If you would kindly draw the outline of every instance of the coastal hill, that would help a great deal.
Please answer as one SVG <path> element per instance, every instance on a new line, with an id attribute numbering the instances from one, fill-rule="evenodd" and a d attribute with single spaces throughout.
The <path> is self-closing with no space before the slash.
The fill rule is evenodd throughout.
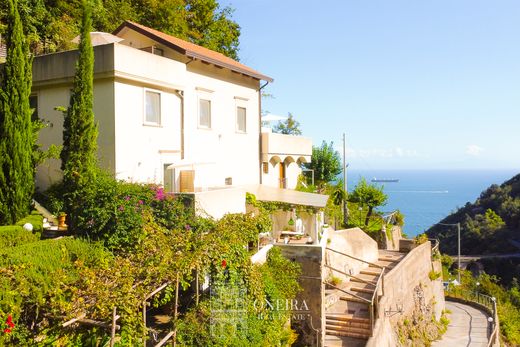
<path id="1" fill-rule="evenodd" d="M 470 255 L 483 254 L 520 252 L 520 173 L 500 185 L 494 184 L 481 193 L 480 197 L 473 203 L 468 203 L 438 223 L 451 224 L 461 223 L 461 253 Z M 440 242 L 441 252 L 453 255 L 457 253 L 457 232 L 456 227 L 436 224 L 426 232 L 430 238 L 438 238 Z"/>

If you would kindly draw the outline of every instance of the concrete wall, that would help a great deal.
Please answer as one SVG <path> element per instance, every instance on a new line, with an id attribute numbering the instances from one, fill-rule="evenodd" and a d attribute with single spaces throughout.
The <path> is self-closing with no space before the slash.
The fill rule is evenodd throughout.
<path id="1" fill-rule="evenodd" d="M 206 214 L 216 219 L 219 219 L 228 213 L 246 213 L 245 191 L 238 188 L 228 188 L 226 189 L 218 189 L 195 193 L 195 206 L 196 212 L 200 215 Z"/>
<path id="2" fill-rule="evenodd" d="M 317 342 L 317 339 L 323 342 L 325 330 L 324 284 L 323 283 L 324 276 L 322 262 L 324 251 L 323 245 L 310 246 L 308 245 L 290 245 L 279 245 L 283 255 L 287 258 L 300 264 L 302 270 L 299 282 L 303 290 L 297 295 L 297 299 L 300 303 L 305 300 L 309 309 L 309 312 L 293 312 L 293 317 L 304 318 L 302 319 L 292 319 L 291 327 L 299 334 L 297 344 L 303 346 L 317 346 L 322 342 Z"/>
<path id="3" fill-rule="evenodd" d="M 350 229 L 333 231 L 329 231 L 327 238 L 331 240 L 327 247 L 369 262 L 378 262 L 378 251 L 377 242 L 359 228 L 354 228 Z M 328 251 L 326 254 L 326 264 L 327 264 L 337 269 L 354 275 L 359 273 L 362 269 L 368 267 L 368 264 L 334 252 Z M 346 277 L 336 272 L 331 272 L 331 270 L 327 270 L 327 275 L 331 274 L 343 278 Z"/>
<path id="4" fill-rule="evenodd" d="M 377 315 L 378 319 L 375 326 L 374 335 L 366 346 L 387 346 L 396 345 L 395 340 L 395 334 L 389 334 L 389 326 L 393 332 L 397 323 L 404 318 L 411 316 L 413 312 L 417 309 L 417 300 L 421 301 L 422 305 L 432 305 L 432 310 L 437 320 L 440 319 L 441 313 L 445 306 L 443 286 L 441 278 L 433 281 L 429 278 L 430 271 L 441 271 L 441 265 L 439 261 L 432 262 L 431 255 L 431 244 L 429 241 L 410 251 L 403 260 L 384 277 L 384 295 L 380 302 L 380 309 Z"/>
<path id="5" fill-rule="evenodd" d="M 68 107 L 71 95 L 72 81 L 77 55 L 75 50 L 61 53 L 36 57 L 33 63 L 33 95 L 37 96 L 38 102 L 38 117 L 49 125 L 39 132 L 39 141 L 43 149 L 47 149 L 51 144 L 62 145 L 64 115 L 61 111 L 56 110 L 56 107 Z M 113 172 L 115 168 L 115 135 L 114 112 L 114 90 L 112 81 L 104 77 L 112 66 L 110 60 L 113 56 L 112 45 L 95 47 L 95 73 L 93 107 L 95 120 L 98 124 L 98 157 L 102 166 Z M 62 176 L 60 168 L 61 160 L 48 160 L 37 168 L 36 175 L 37 188 L 44 190 L 52 184 L 60 181 Z"/>
<path id="6" fill-rule="evenodd" d="M 383 234 L 383 239 L 382 241 L 383 245 L 382 249 L 391 250 L 399 250 L 399 243 L 402 238 L 402 228 L 399 226 L 392 226 L 391 225 L 390 230 L 386 230 Z M 390 234 L 390 237 L 388 237 L 388 234 Z"/>

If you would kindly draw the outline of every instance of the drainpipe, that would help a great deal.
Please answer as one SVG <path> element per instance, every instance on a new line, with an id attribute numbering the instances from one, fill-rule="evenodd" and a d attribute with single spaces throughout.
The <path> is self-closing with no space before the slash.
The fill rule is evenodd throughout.
<path id="1" fill-rule="evenodd" d="M 262 99 L 261 93 L 262 89 L 266 87 L 269 83 L 269 81 L 267 81 L 258 89 L 259 107 L 259 181 L 261 185 L 262 183 L 263 166 L 262 157 L 262 135 L 261 128 L 262 130 L 261 115 L 261 97 Z"/>
<path id="2" fill-rule="evenodd" d="M 185 155 L 184 140 L 184 92 L 181 90 L 175 90 L 175 94 L 180 98 L 180 130 L 181 128 L 180 135 L 180 139 L 181 145 L 180 143 L 181 151 L 181 160 L 184 159 Z"/>

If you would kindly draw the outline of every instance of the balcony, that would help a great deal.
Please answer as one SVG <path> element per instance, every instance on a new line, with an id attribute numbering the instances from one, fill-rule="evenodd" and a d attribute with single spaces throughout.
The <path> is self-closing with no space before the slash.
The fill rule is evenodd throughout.
<path id="1" fill-rule="evenodd" d="M 309 138 L 301 136 L 287 135 L 268 132 L 262 132 L 262 162 L 268 162 L 275 157 L 278 157 L 280 161 L 284 162 L 287 157 L 292 157 L 293 161 L 301 163 L 310 162 L 312 153 L 312 140 Z"/>

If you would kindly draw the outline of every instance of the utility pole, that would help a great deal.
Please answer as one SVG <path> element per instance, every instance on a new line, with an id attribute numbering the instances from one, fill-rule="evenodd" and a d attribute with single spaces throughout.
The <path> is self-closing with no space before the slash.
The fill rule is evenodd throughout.
<path id="1" fill-rule="evenodd" d="M 346 162 L 346 137 L 344 132 L 343 135 L 343 178 L 344 184 L 345 198 L 343 202 L 343 206 L 344 224 L 345 226 L 348 225 L 348 210 L 347 199 L 348 195 L 347 184 L 347 175 L 346 171 L 347 167 Z"/>
<path id="2" fill-rule="evenodd" d="M 458 260 L 457 258 L 458 268 L 458 281 L 460 285 L 461 283 L 460 273 L 461 271 L 461 231 L 460 222 L 459 222 L 455 224 L 447 223 L 435 223 L 439 225 L 450 226 L 456 226 L 457 228 L 457 234 L 458 250 L 457 255 L 458 253 Z"/>
<path id="3" fill-rule="evenodd" d="M 460 275 L 461 269 L 461 263 L 460 265 L 461 257 L 461 248 L 460 229 L 460 222 L 457 223 L 458 241 L 458 281 L 460 285 L 461 283 Z"/>

